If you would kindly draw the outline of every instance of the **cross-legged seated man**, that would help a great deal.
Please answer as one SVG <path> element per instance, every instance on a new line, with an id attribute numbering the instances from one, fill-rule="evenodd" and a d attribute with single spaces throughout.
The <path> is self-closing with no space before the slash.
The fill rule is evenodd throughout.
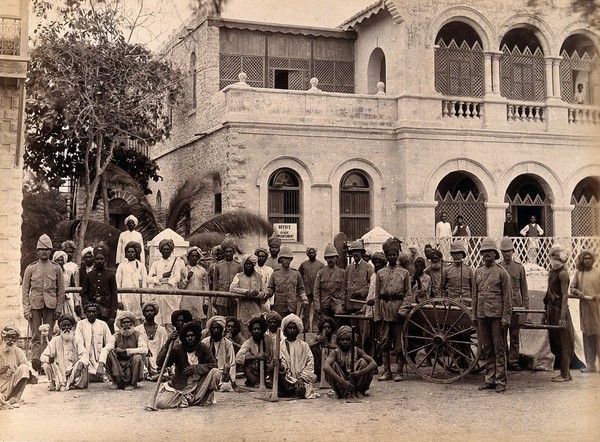
<path id="1" fill-rule="evenodd" d="M 243 343 L 236 357 L 236 363 L 242 366 L 244 374 L 246 379 L 245 384 L 249 387 L 258 387 L 260 383 L 260 361 L 264 363 L 263 373 L 266 383 L 267 374 L 272 363 L 272 341 L 270 337 L 265 335 L 267 328 L 267 323 L 262 317 L 254 317 L 249 322 L 249 329 L 252 337 Z"/>
<path id="2" fill-rule="evenodd" d="M 8 402 L 11 406 L 19 403 L 27 383 L 36 383 L 37 379 L 33 373 L 33 370 L 29 364 L 23 350 L 16 346 L 20 333 L 18 329 L 10 326 L 5 326 L 2 330 L 1 334 L 0 355 L 0 400 L 4 402 Z"/>

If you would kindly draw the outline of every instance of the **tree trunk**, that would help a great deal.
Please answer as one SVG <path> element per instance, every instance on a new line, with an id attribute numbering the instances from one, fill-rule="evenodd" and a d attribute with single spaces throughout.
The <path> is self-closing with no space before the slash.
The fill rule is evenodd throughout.
<path id="1" fill-rule="evenodd" d="M 105 173 L 103 174 L 102 175 L 102 197 L 104 209 L 104 223 L 106 224 L 110 224 L 109 202 L 108 197 L 108 189 L 106 173 Z"/>

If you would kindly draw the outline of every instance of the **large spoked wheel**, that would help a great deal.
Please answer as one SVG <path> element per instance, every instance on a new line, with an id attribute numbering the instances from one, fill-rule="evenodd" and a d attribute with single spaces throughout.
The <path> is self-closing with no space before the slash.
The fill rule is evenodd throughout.
<path id="1" fill-rule="evenodd" d="M 476 330 L 472 323 L 470 309 L 460 302 L 446 298 L 433 298 L 417 304 L 406 317 L 403 330 L 404 334 L 404 346 L 407 362 L 416 373 L 424 379 L 438 383 L 451 383 L 463 377 L 472 371 L 478 365 L 479 355 L 478 340 Z"/>

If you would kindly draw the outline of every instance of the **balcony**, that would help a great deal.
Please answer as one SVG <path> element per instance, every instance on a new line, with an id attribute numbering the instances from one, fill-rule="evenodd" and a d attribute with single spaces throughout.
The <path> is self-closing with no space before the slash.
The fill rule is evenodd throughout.
<path id="1" fill-rule="evenodd" d="M 0 3 L 0 77 L 9 78 L 26 78 L 27 56 L 28 26 L 28 0 L 2 0 Z"/>

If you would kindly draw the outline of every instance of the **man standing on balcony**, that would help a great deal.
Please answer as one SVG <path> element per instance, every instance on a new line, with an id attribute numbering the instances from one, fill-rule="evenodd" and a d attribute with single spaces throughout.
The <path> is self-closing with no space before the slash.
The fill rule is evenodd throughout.
<path id="1" fill-rule="evenodd" d="M 574 104 L 586 104 L 587 99 L 586 94 L 584 91 L 584 86 L 582 83 L 578 83 L 577 86 L 577 90 L 574 95 L 573 100 Z"/>
<path id="2" fill-rule="evenodd" d="M 464 223 L 464 219 L 462 215 L 458 215 L 456 219 L 456 225 L 453 230 L 452 232 L 452 236 L 457 237 L 469 237 L 471 236 L 471 232 L 469 226 Z"/>
<path id="3" fill-rule="evenodd" d="M 505 214 L 505 221 L 503 227 L 503 236 L 508 237 L 519 237 L 519 230 L 517 225 L 513 218 L 512 214 L 508 209 Z"/>
<path id="4" fill-rule="evenodd" d="M 133 215 L 129 215 L 125 220 L 125 225 L 127 226 L 127 230 L 121 233 L 118 240 L 118 244 L 116 254 L 116 264 L 127 261 L 126 254 L 126 245 L 132 241 L 136 242 L 140 245 L 139 252 L 139 256 L 135 257 L 145 266 L 145 253 L 142 234 L 134 230 L 138 223 L 137 218 Z"/>
<path id="5" fill-rule="evenodd" d="M 448 221 L 448 216 L 447 212 L 441 212 L 441 220 L 436 224 L 435 235 L 438 238 L 452 237 L 452 230 L 451 225 Z"/>
<path id="6" fill-rule="evenodd" d="M 500 264 L 510 275 L 512 292 L 512 306 L 529 309 L 529 300 L 528 289 L 525 270 L 522 264 L 518 263 L 513 260 L 514 249 L 512 241 L 509 237 L 503 237 L 501 241 L 500 248 L 503 258 Z M 510 344 L 508 354 L 508 370 L 515 371 L 522 371 L 519 362 L 520 332 L 519 324 L 526 321 L 527 315 L 512 315 L 509 330 L 509 336 Z"/>
<path id="7" fill-rule="evenodd" d="M 543 229 L 538 225 L 536 221 L 536 217 L 532 215 L 530 218 L 530 223 L 523 228 L 519 233 L 523 236 L 528 237 L 528 259 L 531 264 L 537 264 L 537 256 L 539 248 L 539 242 L 538 237 L 543 235 L 544 233 Z"/>

